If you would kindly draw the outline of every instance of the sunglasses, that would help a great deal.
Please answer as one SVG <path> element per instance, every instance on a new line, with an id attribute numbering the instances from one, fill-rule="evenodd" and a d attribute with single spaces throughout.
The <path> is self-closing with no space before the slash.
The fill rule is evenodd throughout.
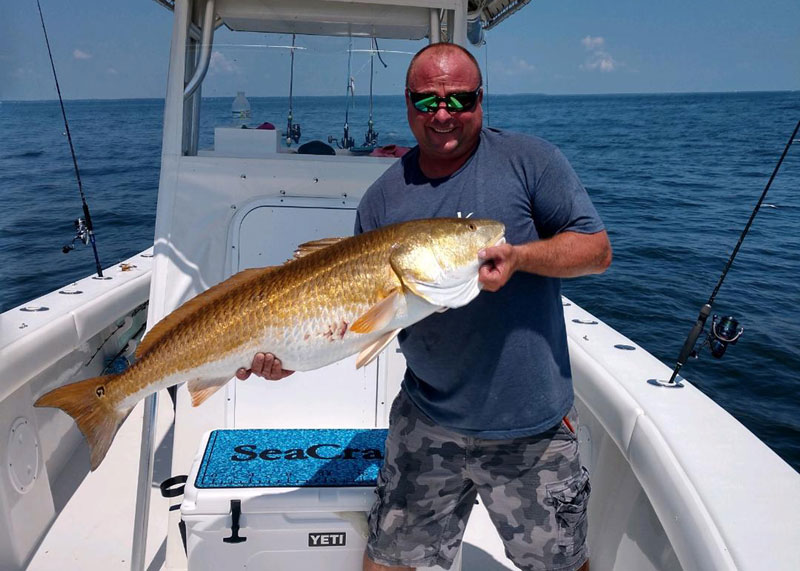
<path id="1" fill-rule="evenodd" d="M 433 93 L 418 93 L 407 90 L 409 98 L 415 109 L 420 112 L 427 113 L 435 113 L 438 111 L 440 102 L 444 102 L 446 110 L 451 113 L 465 112 L 472 111 L 475 107 L 478 101 L 481 91 L 481 86 L 474 91 L 466 92 L 447 93 L 443 98 Z"/>

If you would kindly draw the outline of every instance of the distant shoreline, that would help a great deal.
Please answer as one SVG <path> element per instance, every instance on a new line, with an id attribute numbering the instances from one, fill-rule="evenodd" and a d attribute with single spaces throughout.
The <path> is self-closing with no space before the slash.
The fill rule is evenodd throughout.
<path id="1" fill-rule="evenodd" d="M 703 95 L 732 95 L 800 93 L 800 90 L 790 89 L 788 90 L 718 91 L 634 92 L 594 93 L 560 94 L 540 93 L 500 93 L 488 92 L 489 97 L 517 97 L 522 96 L 545 97 L 626 97 L 631 96 L 644 97 Z M 163 97 L 138 97 L 134 98 L 122 98 L 64 99 L 64 101 L 75 102 L 122 101 L 164 101 Z M 0 100 L 0 104 L 11 103 L 39 103 L 58 102 L 58 99 L 16 99 Z M 340 99 L 345 96 L 337 95 L 313 95 L 299 96 L 295 95 L 295 99 Z M 248 94 L 248 99 L 270 99 L 277 100 L 286 99 L 286 96 L 261 96 Z M 375 98 L 401 98 L 403 94 L 389 94 L 387 95 L 374 95 Z M 203 100 L 233 99 L 233 95 L 227 96 L 204 97 Z M 367 99 L 368 95 L 357 95 L 356 99 Z"/>

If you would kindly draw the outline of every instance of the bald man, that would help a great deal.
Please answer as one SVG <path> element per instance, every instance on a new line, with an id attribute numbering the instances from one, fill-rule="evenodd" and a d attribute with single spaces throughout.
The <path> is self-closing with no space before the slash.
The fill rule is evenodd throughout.
<path id="1" fill-rule="evenodd" d="M 611 249 L 605 230 L 583 186 L 560 150 L 540 139 L 482 127 L 482 80 L 478 64 L 467 50 L 452 44 L 433 44 L 418 52 L 408 68 L 405 94 L 408 122 L 418 144 L 368 189 L 357 210 L 356 233 L 415 218 L 466 216 L 497 219 L 505 223 L 507 243 L 484 250 L 480 279 L 484 291 L 468 306 L 432 316 L 402 331 L 398 339 L 408 365 L 400 393 L 392 407 L 385 462 L 379 477 L 376 502 L 369 516 L 370 534 L 363 568 L 368 571 L 451 565 L 457 553 L 472 506 L 479 495 L 505 544 L 507 554 L 520 570 L 588 570 L 586 508 L 589 492 L 588 476 L 578 456 L 576 415 L 560 292 L 560 278 L 603 272 L 611 262 Z"/>
<path id="2" fill-rule="evenodd" d="M 466 307 L 433 315 L 401 332 L 398 338 L 407 363 L 401 391 L 392 406 L 385 461 L 379 476 L 375 503 L 369 515 L 369 537 L 363 565 L 366 571 L 409 569 L 438 565 L 449 568 L 457 554 L 472 506 L 479 495 L 503 541 L 509 558 L 522 570 L 588 571 L 586 507 L 590 489 L 588 475 L 578 456 L 576 413 L 560 293 L 560 278 L 604 272 L 611 262 L 611 249 L 605 229 L 580 181 L 561 151 L 542 139 L 482 127 L 482 81 L 479 66 L 467 49 L 444 43 L 427 46 L 412 58 L 407 74 L 405 95 L 408 122 L 418 144 L 371 185 L 358 205 L 356 234 L 410 219 L 459 216 L 496 219 L 505 223 L 507 243 L 485 249 L 479 278 L 484 291 Z M 275 381 L 290 374 L 273 355 L 257 354 L 250 369 L 236 375 L 245 379 L 251 371 Z"/>

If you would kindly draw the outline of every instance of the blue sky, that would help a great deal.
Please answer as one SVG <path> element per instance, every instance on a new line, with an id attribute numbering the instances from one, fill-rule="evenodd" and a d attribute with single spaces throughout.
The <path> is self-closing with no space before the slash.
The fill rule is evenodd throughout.
<path id="1" fill-rule="evenodd" d="M 560 94 L 786 90 L 800 90 L 800 1 L 776 0 L 759 3 L 741 0 L 646 2 L 630 0 L 587 1 L 563 0 L 535 0 L 487 34 L 487 47 L 473 50 L 482 65 L 488 60 L 489 91 L 496 93 L 537 93 Z M 41 0 L 64 97 L 68 99 L 148 97 L 164 97 L 172 14 L 150 0 Z M 287 50 L 262 46 L 290 44 L 290 36 L 255 34 L 234 34 L 223 28 L 217 31 L 211 70 L 204 85 L 204 96 L 227 96 L 239 89 L 255 96 L 286 96 L 289 65 Z M 0 11 L 0 100 L 27 99 L 52 99 L 56 96 L 35 1 L 5 0 Z M 296 55 L 295 95 L 342 95 L 346 85 L 348 40 L 299 36 L 298 45 L 308 48 Z M 383 57 L 390 67 L 376 66 L 375 93 L 400 94 L 409 54 L 391 52 Z M 352 62 L 357 94 L 367 94 L 369 78 L 368 55 L 356 51 Z M 382 41 L 381 49 L 413 53 L 423 42 Z M 368 40 L 356 39 L 354 49 L 368 49 Z"/>

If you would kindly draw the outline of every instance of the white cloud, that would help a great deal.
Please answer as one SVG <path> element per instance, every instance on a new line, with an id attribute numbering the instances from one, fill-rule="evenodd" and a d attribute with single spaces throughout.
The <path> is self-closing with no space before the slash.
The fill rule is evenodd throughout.
<path id="1" fill-rule="evenodd" d="M 107 73 L 111 75 L 118 75 L 119 73 L 114 67 L 110 67 L 107 69 Z"/>
<path id="2" fill-rule="evenodd" d="M 512 76 L 517 76 L 534 72 L 536 69 L 535 65 L 531 64 L 526 60 L 517 56 L 512 56 L 509 61 L 500 64 L 498 71 L 503 75 Z"/>
<path id="3" fill-rule="evenodd" d="M 229 73 L 233 73 L 238 71 L 236 64 L 219 51 L 213 51 L 210 60 L 210 69 L 212 72 Z"/>
<path id="4" fill-rule="evenodd" d="M 605 42 L 604 37 L 593 37 L 588 35 L 580 41 L 585 46 L 587 50 L 595 50 L 603 47 Z"/>
<path id="5" fill-rule="evenodd" d="M 534 65 L 529 63 L 525 60 L 521 58 L 514 56 L 512 59 L 513 69 L 524 72 L 531 72 L 536 69 Z"/>
<path id="6" fill-rule="evenodd" d="M 580 66 L 580 69 L 587 70 L 598 70 L 602 72 L 608 72 L 613 71 L 617 68 L 618 64 L 610 55 L 604 52 L 598 52 L 593 54 L 587 59 L 585 63 Z"/>
<path id="7" fill-rule="evenodd" d="M 11 73 L 12 77 L 19 78 L 29 78 L 37 76 L 33 69 L 24 67 L 17 68 Z"/>
<path id="8" fill-rule="evenodd" d="M 92 55 L 88 53 L 76 48 L 73 52 L 73 55 L 74 59 L 82 60 L 91 59 Z"/>
<path id="9" fill-rule="evenodd" d="M 589 71 L 611 72 L 618 68 L 620 64 L 605 49 L 605 41 L 603 37 L 598 37 L 586 36 L 580 41 L 590 53 L 584 63 L 579 66 L 580 70 Z"/>

